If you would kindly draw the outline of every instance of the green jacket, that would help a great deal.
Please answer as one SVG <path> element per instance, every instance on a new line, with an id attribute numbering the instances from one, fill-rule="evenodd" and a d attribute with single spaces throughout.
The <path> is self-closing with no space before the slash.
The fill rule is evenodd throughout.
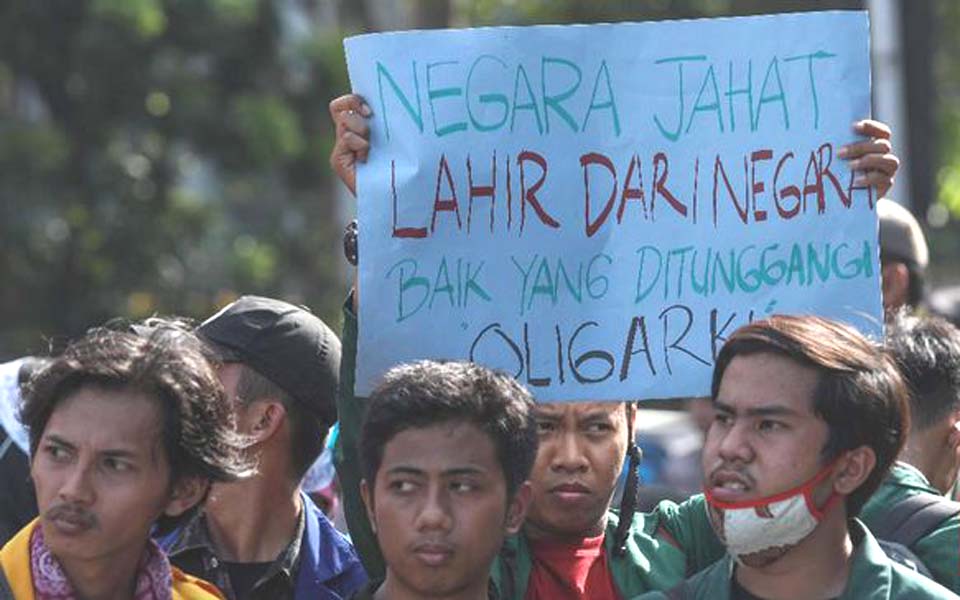
<path id="1" fill-rule="evenodd" d="M 849 580 L 843 594 L 836 600 L 894 600 L 955 599 L 959 597 L 931 580 L 889 560 L 875 539 L 859 521 L 853 519 L 850 523 L 851 537 L 861 540 L 855 546 Z M 685 581 L 684 595 L 679 593 L 672 597 L 663 592 L 652 592 L 640 596 L 634 600 L 655 600 L 673 598 L 688 600 L 729 600 L 734 561 L 728 556 Z"/>
<path id="2" fill-rule="evenodd" d="M 938 583 L 949 588 L 955 593 L 960 594 L 960 514 L 946 520 L 930 533 L 920 539 L 910 548 L 922 561 Z M 924 492 L 941 495 L 939 491 L 932 487 L 920 471 L 907 463 L 896 462 L 881 485 L 861 511 L 859 518 L 869 527 L 874 528 L 887 513 L 887 508 L 910 496 Z"/>
<path id="3" fill-rule="evenodd" d="M 614 511 L 609 514 L 606 539 L 607 559 L 614 580 L 624 599 L 651 590 L 671 587 L 724 555 L 724 549 L 711 528 L 703 496 L 696 496 L 681 504 L 663 501 L 653 513 L 635 515 L 625 555 L 621 556 L 613 549 L 613 534 L 619 517 Z M 357 349 L 357 319 L 348 300 L 344 308 L 344 326 L 342 338 L 341 389 L 338 399 L 340 430 L 335 461 L 341 485 L 346 518 L 353 543 L 371 580 L 382 580 L 385 572 L 383 560 L 360 498 L 359 485 L 362 477 L 358 449 L 360 427 L 367 400 L 353 395 Z M 491 576 L 498 598 L 523 600 L 532 566 L 531 554 L 525 538 L 522 534 L 507 540 L 501 553 L 491 570 Z"/>
<path id="4" fill-rule="evenodd" d="M 652 513 L 634 515 L 625 553 L 621 555 L 615 550 L 614 535 L 620 516 L 614 511 L 609 512 L 604 543 L 608 563 L 614 583 L 622 598 L 629 598 L 647 591 L 667 589 L 676 585 L 686 577 L 711 564 L 723 556 L 724 549 L 710 527 L 703 496 L 699 495 L 681 504 L 664 501 Z M 523 600 L 532 568 L 532 556 L 525 536 L 517 535 L 508 539 L 492 568 L 491 575 L 498 598 Z"/>

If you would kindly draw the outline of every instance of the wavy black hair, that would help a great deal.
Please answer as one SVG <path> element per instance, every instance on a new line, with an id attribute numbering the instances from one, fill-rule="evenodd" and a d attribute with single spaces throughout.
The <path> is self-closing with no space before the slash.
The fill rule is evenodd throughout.
<path id="1" fill-rule="evenodd" d="M 242 455 L 242 440 L 236 433 L 231 411 L 213 366 L 204 352 L 204 346 L 193 334 L 176 325 L 166 326 L 155 321 L 146 329 L 137 333 L 101 328 L 92 329 L 82 338 L 70 344 L 62 353 L 33 375 L 26 386 L 20 418 L 29 431 L 31 455 L 35 455 L 47 423 L 59 404 L 81 388 L 89 386 L 140 393 L 156 400 L 163 418 L 162 443 L 171 472 L 171 486 L 182 478 L 195 476 L 215 481 L 228 481 L 252 473 L 252 464 Z"/>

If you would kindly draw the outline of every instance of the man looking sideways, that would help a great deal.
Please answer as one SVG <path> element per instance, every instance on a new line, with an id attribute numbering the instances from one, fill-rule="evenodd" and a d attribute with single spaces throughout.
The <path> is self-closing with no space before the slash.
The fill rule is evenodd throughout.
<path id="1" fill-rule="evenodd" d="M 712 391 L 716 415 L 707 435 L 703 453 L 703 468 L 710 518 L 727 549 L 727 557 L 665 593 L 652 593 L 642 598 L 732 600 L 956 598 L 951 592 L 928 579 L 889 560 L 868 530 L 854 517 L 880 483 L 902 447 L 909 424 L 906 387 L 891 359 L 877 346 L 847 326 L 816 317 L 775 316 L 737 329 L 721 350 L 714 369 Z"/>
<path id="2" fill-rule="evenodd" d="M 73 344 L 34 377 L 25 397 L 21 418 L 29 430 L 32 478 L 36 488 L 40 517 L 25 527 L 0 551 L 0 598 L 23 600 L 54 598 L 115 599 L 202 599 L 222 597 L 213 586 L 174 569 L 149 535 L 154 525 L 164 530 L 202 501 L 210 480 L 228 480 L 251 471 L 242 458 L 224 393 L 196 338 L 180 329 L 155 327 L 149 336 L 97 329 Z"/>
<path id="3" fill-rule="evenodd" d="M 510 377 L 470 363 L 424 361 L 392 368 L 370 398 L 360 440 L 363 465 L 362 498 L 386 562 L 385 580 L 371 584 L 357 599 L 398 600 L 429 598 L 440 600 L 487 600 L 490 566 L 506 536 L 519 530 L 530 499 L 530 485 L 527 480 L 536 452 L 536 430 L 530 394 Z"/>
<path id="4" fill-rule="evenodd" d="M 346 598 L 366 582 L 366 575 L 347 539 L 333 527 L 325 515 L 299 487 L 305 473 L 322 451 L 327 428 L 336 420 L 335 401 L 339 372 L 340 342 L 323 321 L 304 308 L 271 298 L 244 295 L 202 323 L 195 331 L 222 362 L 218 371 L 240 432 L 246 443 L 245 454 L 257 462 L 257 474 L 243 480 L 213 486 L 201 513 L 162 541 L 173 563 L 185 571 L 215 583 L 229 600 L 312 600 Z"/>
<path id="5" fill-rule="evenodd" d="M 626 598 L 653 589 L 666 589 L 722 556 L 722 549 L 712 532 L 700 496 L 682 505 L 663 503 L 655 513 L 633 517 L 629 492 L 621 514 L 607 509 L 632 441 L 634 411 L 627 404 L 593 403 L 539 405 L 536 410 L 541 444 L 531 478 L 533 500 L 522 534 L 509 539 L 493 571 L 498 593 L 501 598 Z M 352 397 L 356 328 L 356 292 L 346 309 L 340 411 L 342 430 L 339 471 L 345 492 L 345 505 L 353 539 L 370 573 L 380 569 L 376 544 L 370 542 L 359 510 L 350 504 L 350 492 L 356 485 L 356 422 L 364 400 Z M 351 192 L 355 192 L 357 163 L 365 161 L 371 149 L 367 121 L 373 112 L 360 96 L 346 95 L 332 101 L 329 108 L 337 130 L 337 141 L 330 158 L 331 165 Z M 842 153 L 854 169 L 863 170 L 861 183 L 875 185 L 880 195 L 890 188 L 898 162 L 890 153 L 889 130 L 879 122 L 867 121 L 856 124 L 856 131 L 873 139 L 848 145 Z"/>

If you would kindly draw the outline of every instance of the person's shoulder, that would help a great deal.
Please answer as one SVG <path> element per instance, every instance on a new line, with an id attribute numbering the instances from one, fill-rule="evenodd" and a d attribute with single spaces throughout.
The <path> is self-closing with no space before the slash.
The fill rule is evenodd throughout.
<path id="1" fill-rule="evenodd" d="M 171 567 L 172 581 L 172 600 L 224 600 L 225 598 L 218 588 L 209 582 L 188 574 L 173 566 Z"/>
<path id="2" fill-rule="evenodd" d="M 661 591 L 653 591 L 637 596 L 632 600 L 673 600 L 674 598 L 691 599 L 725 600 L 729 597 L 730 584 L 732 573 L 732 561 L 728 558 L 718 561 L 674 586 Z"/>
<path id="3" fill-rule="evenodd" d="M 896 598 L 906 600 L 943 599 L 960 598 L 948 589 L 931 579 L 890 559 L 869 530 L 858 519 L 852 519 L 848 527 L 855 543 L 855 547 L 847 589 L 844 597 L 851 600 Z"/>
<path id="4" fill-rule="evenodd" d="M 307 522 L 304 528 L 304 544 L 301 548 L 300 567 L 310 569 L 319 580 L 324 581 L 323 585 L 338 592 L 341 596 L 348 597 L 368 582 L 367 573 L 356 550 L 348 537 L 336 529 L 324 513 L 304 494 L 305 518 Z"/>
<path id="5" fill-rule="evenodd" d="M 322 510 L 307 496 L 304 503 L 306 507 L 306 518 L 315 522 L 319 537 L 318 541 L 321 546 L 333 550 L 336 554 L 345 558 L 359 560 L 353 545 L 348 537 L 337 529 Z"/>
<path id="6" fill-rule="evenodd" d="M 889 597 L 906 600 L 923 600 L 930 599 L 947 600 L 960 598 L 960 596 L 933 580 L 890 560 L 891 572 Z"/>

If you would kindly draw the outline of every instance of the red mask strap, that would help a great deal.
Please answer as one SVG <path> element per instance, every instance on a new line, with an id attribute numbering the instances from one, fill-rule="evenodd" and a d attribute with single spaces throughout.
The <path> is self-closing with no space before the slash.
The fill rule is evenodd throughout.
<path id="1" fill-rule="evenodd" d="M 834 495 L 840 497 L 835 492 L 829 498 L 822 509 L 818 509 L 812 501 L 811 494 L 812 489 L 825 480 L 844 454 L 841 454 L 825 466 L 807 481 L 795 487 L 773 495 L 757 499 L 734 502 L 726 502 L 715 499 L 709 488 L 704 488 L 704 494 L 708 503 L 716 508 L 723 509 L 735 509 L 752 508 L 786 500 L 799 494 L 803 495 L 812 515 L 819 521 L 824 513 L 835 501 Z"/>

